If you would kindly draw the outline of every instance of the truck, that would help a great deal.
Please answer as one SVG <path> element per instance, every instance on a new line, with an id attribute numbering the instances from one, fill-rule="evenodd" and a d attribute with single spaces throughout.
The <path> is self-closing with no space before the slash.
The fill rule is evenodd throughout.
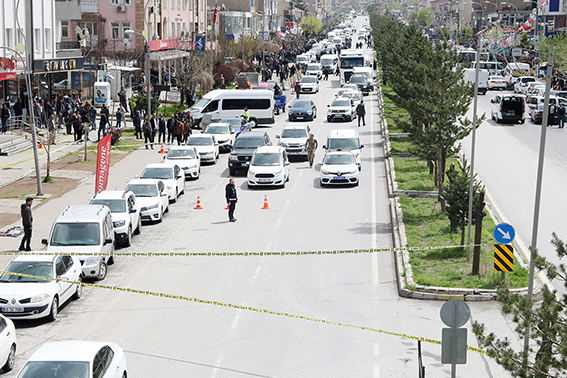
<path id="1" fill-rule="evenodd" d="M 485 95 L 488 90 L 488 81 L 489 71 L 487 70 L 479 69 L 479 73 L 478 92 L 480 94 Z M 475 85 L 476 69 L 470 68 L 463 68 L 463 79 L 465 83 L 474 87 Z"/>
<path id="2" fill-rule="evenodd" d="M 255 72 L 244 72 L 235 75 L 235 80 L 237 84 L 237 89 L 250 89 L 259 88 L 259 73 Z"/>

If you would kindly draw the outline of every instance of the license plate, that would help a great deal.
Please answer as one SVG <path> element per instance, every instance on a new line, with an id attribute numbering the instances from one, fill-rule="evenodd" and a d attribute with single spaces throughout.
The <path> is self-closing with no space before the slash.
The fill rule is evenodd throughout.
<path id="1" fill-rule="evenodd" d="M 346 177 L 340 176 L 336 176 L 332 178 L 334 179 L 333 180 L 341 181 L 346 180 Z"/>
<path id="2" fill-rule="evenodd" d="M 19 307 L 2 307 L 2 312 L 7 313 L 17 313 L 24 312 L 24 309 Z"/>
<path id="3" fill-rule="evenodd" d="M 272 181 L 273 180 L 267 179 L 259 179 L 258 181 L 261 183 L 268 183 Z"/>
<path id="4" fill-rule="evenodd" d="M 296 119 L 302 119 L 305 117 L 301 116 L 297 116 Z"/>

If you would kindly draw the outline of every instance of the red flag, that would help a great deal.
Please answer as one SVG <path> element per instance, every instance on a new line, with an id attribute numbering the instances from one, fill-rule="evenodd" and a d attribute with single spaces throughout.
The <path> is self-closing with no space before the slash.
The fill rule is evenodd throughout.
<path id="1" fill-rule="evenodd" d="M 217 17 L 218 11 L 218 0 L 216 4 L 215 3 L 215 8 L 213 16 L 213 25 L 215 25 Z"/>
<path id="2" fill-rule="evenodd" d="M 111 135 L 107 135 L 102 138 L 98 144 L 97 159 L 97 165 L 95 181 L 95 193 L 106 189 L 108 180 L 108 176 L 110 163 L 111 139 Z"/>

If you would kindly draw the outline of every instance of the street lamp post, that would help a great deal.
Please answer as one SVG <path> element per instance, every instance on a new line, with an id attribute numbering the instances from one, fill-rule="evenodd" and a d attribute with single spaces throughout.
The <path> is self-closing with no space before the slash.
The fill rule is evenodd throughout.
<path id="1" fill-rule="evenodd" d="M 151 87 L 150 64 L 150 47 L 148 39 L 143 33 L 140 33 L 133 30 L 127 30 L 123 32 L 126 34 L 135 34 L 140 36 L 144 39 L 146 47 L 146 72 L 147 82 L 146 86 L 147 94 L 147 111 L 146 120 L 149 122 L 151 114 Z M 148 30 L 144 30 L 145 33 L 148 34 Z"/>

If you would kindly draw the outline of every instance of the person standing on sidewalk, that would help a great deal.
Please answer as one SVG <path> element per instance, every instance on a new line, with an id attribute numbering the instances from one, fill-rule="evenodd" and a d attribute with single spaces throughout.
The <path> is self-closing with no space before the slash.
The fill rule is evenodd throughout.
<path id="1" fill-rule="evenodd" d="M 121 105 L 124 109 L 124 112 L 128 112 L 127 99 L 126 91 L 124 86 L 122 86 L 120 91 L 118 93 L 119 100 Z"/>
<path id="2" fill-rule="evenodd" d="M 33 197 L 27 197 L 25 203 L 21 205 L 21 211 L 22 221 L 24 232 L 24 236 L 19 247 L 19 251 L 31 251 L 30 243 L 31 241 L 32 232 L 33 218 L 32 214 L 31 207 L 33 203 Z"/>
<path id="3" fill-rule="evenodd" d="M 124 121 L 125 113 L 124 109 L 122 105 L 120 105 L 118 110 L 116 114 L 116 127 L 120 129 L 122 121 Z"/>
<path id="4" fill-rule="evenodd" d="M 174 114 L 171 114 L 171 118 L 167 120 L 167 144 L 171 144 L 174 143 L 175 139 L 175 135 L 174 134 L 177 120 L 175 119 Z"/>
<path id="5" fill-rule="evenodd" d="M 143 138 L 143 134 L 141 124 L 141 120 L 140 111 L 138 110 L 136 110 L 136 112 L 133 118 L 133 122 L 135 130 L 135 135 L 136 139 L 141 139 Z"/>
<path id="6" fill-rule="evenodd" d="M 230 178 L 228 183 L 225 188 L 225 196 L 227 201 L 228 207 L 228 211 L 229 221 L 231 222 L 235 222 L 237 218 L 234 218 L 234 211 L 238 200 L 237 195 L 234 179 Z"/>
<path id="7" fill-rule="evenodd" d="M 21 125 L 23 112 L 23 105 L 21 97 L 20 99 L 19 97 L 16 103 L 15 103 L 13 107 L 15 118 L 16 126 L 18 127 Z"/>
<path id="8" fill-rule="evenodd" d="M 564 122 L 566 110 L 565 111 L 565 106 L 560 101 L 559 106 L 557 109 L 557 115 L 559 124 L 559 128 L 564 128 Z"/>
<path id="9" fill-rule="evenodd" d="M 102 131 L 103 137 L 106 136 L 106 126 L 108 122 L 108 117 L 106 113 L 102 110 L 101 109 L 99 126 L 98 133 L 98 137 L 97 142 L 99 142 L 101 138 L 101 133 Z M 103 106 L 104 108 L 104 103 Z"/>
<path id="10" fill-rule="evenodd" d="M 146 148 L 147 149 L 148 149 L 148 145 L 151 145 L 152 150 L 153 148 L 153 134 L 154 130 L 152 129 L 152 125 L 147 119 L 144 124 L 143 130 L 144 136 L 144 141 Z"/>
<path id="11" fill-rule="evenodd" d="M 360 123 L 362 119 L 363 125 L 364 126 L 366 126 L 365 121 L 365 114 L 366 114 L 365 110 L 365 106 L 362 99 L 361 99 L 360 103 L 357 105 L 356 109 L 356 113 L 358 117 L 358 127 L 360 127 Z"/>
<path id="12" fill-rule="evenodd" d="M 307 152 L 307 156 L 309 163 L 310 168 L 312 168 L 314 160 L 315 152 L 318 146 L 318 142 L 317 141 L 314 137 L 313 133 L 311 133 L 305 145 L 305 148 Z"/>
<path id="13" fill-rule="evenodd" d="M 6 133 L 8 129 L 8 123 L 10 119 L 11 114 L 6 103 L 4 103 L 2 109 L 1 114 L 2 130 L 2 134 L 6 134 Z"/>
<path id="14" fill-rule="evenodd" d="M 164 117 L 162 113 L 160 113 L 158 120 L 158 127 L 159 131 L 158 140 L 158 144 L 161 140 L 161 143 L 165 143 L 166 139 L 166 122 Z"/>

